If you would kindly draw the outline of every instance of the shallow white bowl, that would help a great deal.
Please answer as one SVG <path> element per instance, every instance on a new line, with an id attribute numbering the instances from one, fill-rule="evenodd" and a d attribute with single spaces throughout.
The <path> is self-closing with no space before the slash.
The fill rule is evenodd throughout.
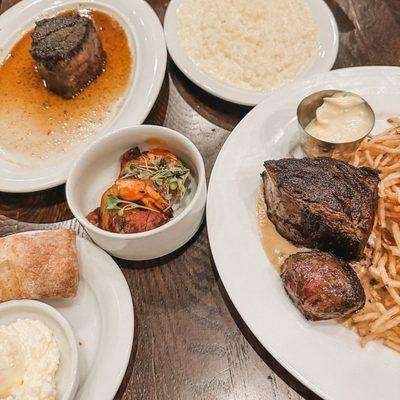
<path id="1" fill-rule="evenodd" d="M 167 60 L 167 53 L 162 26 L 157 15 L 148 3 L 144 0 L 34 0 L 22 0 L 0 16 L 0 64 L 23 33 L 33 28 L 35 21 L 72 8 L 88 8 L 102 11 L 114 17 L 123 27 L 127 35 L 133 56 L 133 73 L 121 106 L 112 118 L 103 124 L 94 135 L 78 145 L 72 147 L 66 152 L 42 161 L 32 162 L 26 160 L 22 163 L 16 163 L 10 160 L 10 154 L 0 152 L 0 190 L 7 192 L 31 192 L 46 189 L 65 183 L 73 162 L 87 145 L 112 130 L 142 123 L 152 108 L 157 98 L 164 79 Z"/>
<path id="2" fill-rule="evenodd" d="M 172 252 L 182 246 L 196 233 L 203 219 L 206 197 L 206 185 L 204 164 L 201 154 L 192 142 L 183 135 L 173 130 L 164 127 L 148 125 L 142 125 L 127 128 L 111 133 L 91 144 L 76 162 L 67 181 L 66 190 L 67 201 L 73 214 L 88 232 L 94 242 L 114 256 L 125 259 L 134 260 L 141 260 L 157 258 Z M 163 148 L 169 150 L 178 156 L 191 170 L 194 181 L 194 186 L 187 200 L 187 204 L 183 210 L 165 225 L 143 233 L 128 234 L 114 233 L 103 230 L 91 224 L 86 218 L 87 214 L 99 206 L 102 193 L 117 179 L 119 173 L 121 156 L 126 150 L 136 146 L 143 150 L 154 148 Z"/>
<path id="3" fill-rule="evenodd" d="M 194 63 L 186 54 L 181 47 L 181 43 L 179 35 L 179 13 L 182 6 L 187 0 L 171 0 L 166 13 L 164 21 L 164 29 L 168 50 L 175 63 L 182 72 L 192 81 L 201 88 L 215 96 L 228 101 L 235 103 L 249 106 L 253 106 L 261 102 L 265 97 L 271 93 L 271 90 L 258 91 L 239 88 L 224 83 L 207 74 L 204 70 Z M 318 39 L 317 48 L 314 55 L 306 67 L 299 74 L 295 79 L 297 81 L 314 74 L 329 71 L 332 67 L 334 63 L 338 52 L 339 34 L 335 18 L 329 8 L 324 1 L 318 0 L 306 0 L 309 6 L 311 13 L 314 17 L 317 23 L 318 31 Z"/>
<path id="4" fill-rule="evenodd" d="M 46 325 L 53 333 L 60 351 L 60 362 L 56 377 L 57 387 L 57 400 L 73 400 L 78 386 L 79 371 L 78 370 L 78 353 L 76 340 L 71 327 L 65 318 L 56 310 L 52 307 L 42 302 L 30 300 L 17 300 L 15 301 L 10 301 L 0 304 L 0 325 L 7 325 L 14 322 L 18 319 L 27 319 L 38 320 Z"/>

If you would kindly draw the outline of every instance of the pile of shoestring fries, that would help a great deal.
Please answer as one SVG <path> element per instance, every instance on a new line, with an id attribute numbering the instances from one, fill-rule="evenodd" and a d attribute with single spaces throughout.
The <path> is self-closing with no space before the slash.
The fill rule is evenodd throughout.
<path id="1" fill-rule="evenodd" d="M 378 195 L 378 207 L 371 236 L 366 247 L 364 259 L 358 263 L 355 267 L 365 291 L 367 299 L 365 307 L 359 312 L 341 321 L 360 335 L 361 339 L 360 344 L 364 347 L 370 340 L 380 340 L 388 347 L 400 352 L 400 118 L 392 118 L 387 121 L 393 126 L 391 128 L 379 134 L 364 140 L 355 154 L 354 161 L 354 166 L 368 166 L 377 169 L 380 175 L 380 181 Z"/>

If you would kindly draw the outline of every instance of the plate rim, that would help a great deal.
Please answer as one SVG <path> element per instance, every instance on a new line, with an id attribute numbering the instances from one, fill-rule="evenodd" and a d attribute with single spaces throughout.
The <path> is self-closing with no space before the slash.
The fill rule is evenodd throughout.
<path id="1" fill-rule="evenodd" d="M 121 302 L 124 306 L 125 311 L 124 316 L 124 325 L 125 329 L 121 332 L 125 336 L 125 340 L 119 340 L 119 343 L 124 342 L 130 343 L 123 357 L 119 357 L 120 365 L 115 368 L 115 376 L 119 375 L 117 379 L 112 381 L 116 384 L 109 387 L 107 391 L 103 390 L 104 396 L 95 400 L 112 400 L 119 389 L 121 385 L 127 369 L 132 353 L 135 330 L 135 315 L 132 295 L 129 286 L 121 269 L 112 257 L 105 251 L 89 240 L 81 236 L 75 230 L 77 245 L 79 241 L 102 254 L 104 258 L 104 262 L 108 264 L 113 269 L 113 273 L 124 287 L 124 294 L 122 291 L 118 292 Z M 54 227 L 54 229 L 41 229 L 16 232 L 6 236 L 31 235 L 43 232 L 50 232 L 56 230 L 63 230 L 67 229 L 74 230 L 70 228 Z M 64 318 L 71 327 L 75 339 L 77 339 L 72 325 L 64 315 L 60 312 L 56 306 L 47 303 L 48 299 L 38 300 L 34 300 L 54 309 Z M 79 383 L 73 399 L 81 399 L 80 391 L 82 387 Z"/>
<path id="2" fill-rule="evenodd" d="M 118 378 L 113 386 L 109 388 L 110 398 L 104 393 L 104 400 L 112 400 L 118 391 L 121 385 L 129 364 L 130 358 L 132 354 L 133 344 L 135 332 L 135 315 L 132 294 L 127 281 L 119 266 L 109 254 L 94 243 L 87 239 L 82 237 L 77 234 L 76 237 L 90 247 L 102 253 L 104 260 L 107 260 L 107 264 L 112 265 L 114 270 L 114 272 L 122 284 L 125 288 L 125 296 L 121 304 L 124 304 L 125 311 L 124 316 L 125 316 L 124 321 L 125 340 L 128 344 L 128 347 L 124 357 L 120 357 L 119 359 L 121 363 L 118 369 Z M 81 398 L 80 393 L 80 387 L 78 387 L 75 398 Z M 123 291 L 119 291 L 118 296 L 120 297 Z M 123 342 L 120 338 L 119 343 Z M 100 398 L 95 400 L 101 400 Z"/>
<path id="3" fill-rule="evenodd" d="M 237 88 L 231 85 L 225 84 L 210 76 L 193 62 L 188 57 L 181 48 L 176 27 L 178 10 L 186 0 L 171 0 L 167 8 L 163 24 L 166 42 L 169 53 L 172 59 L 182 73 L 192 82 L 202 89 L 214 96 L 226 101 L 236 104 L 247 106 L 255 106 L 260 103 L 268 96 L 283 87 L 289 85 L 293 82 L 297 82 L 314 74 L 303 70 L 295 79 L 275 89 L 260 91 Z M 328 6 L 325 2 L 317 0 L 321 10 L 325 15 L 326 19 L 321 22 L 316 20 L 318 28 L 324 27 L 329 30 L 333 40 L 330 47 L 325 49 L 329 55 L 325 57 L 326 66 L 317 73 L 330 71 L 333 66 L 337 57 L 339 46 L 339 31 L 336 19 Z M 318 58 L 307 65 L 309 66 L 321 61 L 321 57 L 318 57 L 316 51 L 313 56 Z M 309 5 L 316 0 L 306 0 Z"/>
<path id="4" fill-rule="evenodd" d="M 252 318 L 243 311 L 242 303 L 235 291 L 230 289 L 230 281 L 226 268 L 220 267 L 222 256 L 216 247 L 214 236 L 214 228 L 210 222 L 207 227 L 211 252 L 214 260 L 215 266 L 228 296 L 240 316 L 261 345 L 267 351 L 275 358 L 282 367 L 306 387 L 325 400 L 339 400 L 324 392 L 319 385 L 315 384 L 305 377 L 293 367 L 271 346 L 262 339 L 258 333 Z M 311 76 L 307 79 L 293 82 L 278 89 L 274 92 L 273 96 L 279 96 L 284 94 L 292 88 L 317 82 L 320 79 L 328 75 L 335 75 L 340 76 L 350 72 L 365 71 L 376 71 L 382 73 L 386 71 L 391 72 L 397 72 L 400 76 L 400 66 L 363 66 L 342 68 L 325 72 Z M 208 221 L 212 220 L 210 209 L 211 199 L 214 194 L 215 176 L 217 167 L 221 161 L 223 152 L 226 151 L 228 144 L 238 135 L 240 131 L 259 111 L 270 99 L 266 98 L 257 106 L 246 115 L 233 130 L 223 145 L 214 164 L 210 177 L 207 196 L 206 217 Z"/>
<path id="5" fill-rule="evenodd" d="M 146 93 L 146 104 L 141 114 L 134 119 L 129 120 L 133 103 L 135 99 L 134 92 L 129 93 L 129 89 L 136 81 L 134 72 L 126 92 L 128 96 L 122 103 L 121 108 L 113 121 L 108 121 L 109 125 L 102 135 L 93 135 L 94 140 L 114 130 L 131 125 L 142 124 L 148 116 L 158 98 L 166 74 L 167 58 L 167 51 L 163 29 L 159 18 L 152 7 L 144 0 L 84 0 L 80 3 L 86 3 L 95 8 L 105 6 L 117 11 L 130 29 L 129 33 L 134 41 L 133 44 L 137 44 L 136 26 L 131 24 L 121 8 L 127 7 L 136 18 L 138 11 L 144 14 L 147 20 L 152 20 L 151 24 L 146 22 L 142 24 L 148 35 L 152 38 L 153 50 L 155 57 L 152 64 L 150 83 Z M 43 178 L 21 179 L 15 178 L 9 179 L 0 177 L 0 190 L 7 193 L 20 193 L 35 192 L 55 187 L 64 184 L 67 179 L 74 160 L 79 152 L 65 157 L 69 160 L 68 171 L 61 171 L 57 174 Z M 8 9 L 0 15 L 0 30 L 7 25 L 9 20 L 17 18 L 27 8 L 43 3 L 42 10 L 55 7 L 68 7 L 69 2 L 71 6 L 80 5 L 79 0 L 68 0 L 61 2 L 54 0 L 23 0 Z M 77 146 L 83 149 L 91 142 L 91 139 Z M 18 33 L 15 39 L 15 44 L 23 30 L 18 28 Z M 143 52 L 144 42 L 135 54 Z M 49 167 L 57 161 L 58 157 L 54 156 L 54 163 L 45 166 Z M 23 27 L 30 21 L 24 20 Z M 138 70 L 136 65 L 134 71 Z"/>

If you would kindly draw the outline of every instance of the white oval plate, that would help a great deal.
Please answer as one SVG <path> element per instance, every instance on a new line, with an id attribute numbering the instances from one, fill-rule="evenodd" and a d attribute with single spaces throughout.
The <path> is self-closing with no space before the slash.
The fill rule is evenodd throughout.
<path id="1" fill-rule="evenodd" d="M 398 398 L 400 390 L 398 375 L 400 368 L 400 355 L 378 343 L 371 343 L 363 350 L 359 345 L 359 336 L 333 321 L 315 323 L 307 322 L 286 295 L 278 275 L 265 254 L 259 238 L 256 219 L 256 202 L 264 160 L 288 157 L 289 152 L 298 142 L 296 107 L 302 99 L 313 92 L 325 89 L 340 89 L 358 93 L 368 101 L 376 113 L 377 120 L 376 131 L 386 127 L 386 118 L 400 115 L 399 97 L 400 67 L 363 67 L 331 71 L 285 87 L 277 91 L 247 115 L 228 138 L 215 164 L 210 181 L 207 206 L 207 223 L 212 252 L 222 281 L 233 303 L 246 323 L 261 343 L 290 373 L 323 398 L 331 400 L 389 400 Z"/>
<path id="2" fill-rule="evenodd" d="M 126 31 L 134 56 L 134 72 L 122 107 L 111 120 L 86 142 L 87 143 L 111 130 L 115 130 L 128 126 L 140 124 L 145 120 L 156 100 L 163 82 L 166 68 L 167 54 L 162 26 L 157 16 L 151 7 L 143 0 L 88 0 L 80 2 L 76 0 L 35 0 L 23 0 L 0 16 L 0 62 L 4 59 L 22 34 L 33 27 L 36 20 L 46 16 L 51 16 L 60 11 L 76 7 L 82 8 L 87 7 L 101 10 L 117 18 Z M 28 192 L 42 190 L 65 183 L 72 163 L 85 146 L 85 142 L 68 151 L 65 156 L 56 157 L 42 163 L 24 167 L 9 161 L 0 155 L 0 191 L 11 192 Z"/>
<path id="3" fill-rule="evenodd" d="M 221 82 L 210 76 L 198 66 L 190 60 L 181 47 L 179 35 L 179 13 L 182 6 L 187 0 L 173 0 L 169 3 L 164 22 L 164 29 L 168 50 L 173 60 L 180 70 L 192 81 L 201 88 L 215 96 L 234 103 L 250 106 L 258 105 L 272 91 L 259 91 L 237 88 Z M 319 32 L 317 50 L 307 66 L 299 75 L 296 79 L 297 80 L 319 73 L 329 71 L 332 67 L 335 61 L 338 51 L 338 41 L 339 37 L 338 30 L 335 18 L 324 1 L 318 0 L 307 0 L 312 14 L 316 20 Z"/>
<path id="4" fill-rule="evenodd" d="M 71 326 L 78 344 L 79 370 L 80 379 L 75 400 L 112 400 L 116 393 L 123 379 L 129 360 L 132 348 L 134 329 L 134 317 L 132 300 L 130 291 L 126 281 L 119 267 L 108 254 L 87 240 L 77 236 L 77 250 L 80 273 L 80 281 L 77 296 L 72 299 L 44 301 L 61 313 Z M 38 233 L 33 231 L 23 234 L 33 234 Z"/>

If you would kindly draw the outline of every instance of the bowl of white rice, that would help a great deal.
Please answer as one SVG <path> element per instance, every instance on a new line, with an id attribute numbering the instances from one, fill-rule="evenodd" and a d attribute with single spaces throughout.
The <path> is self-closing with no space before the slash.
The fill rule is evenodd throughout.
<path id="1" fill-rule="evenodd" d="M 176 65 L 187 77 L 204 90 L 218 97 L 231 102 L 251 106 L 256 105 L 275 89 L 295 80 L 331 69 L 336 58 L 338 47 L 338 31 L 335 19 L 325 2 L 319 0 L 172 0 L 168 7 L 164 23 L 165 35 L 169 52 Z"/>

